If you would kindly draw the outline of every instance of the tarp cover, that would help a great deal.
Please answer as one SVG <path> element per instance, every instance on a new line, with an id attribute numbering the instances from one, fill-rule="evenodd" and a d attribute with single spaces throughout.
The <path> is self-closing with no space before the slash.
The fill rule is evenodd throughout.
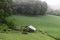
<path id="1" fill-rule="evenodd" d="M 36 28 L 34 26 L 30 25 L 27 27 L 35 31 L 36 31 Z"/>

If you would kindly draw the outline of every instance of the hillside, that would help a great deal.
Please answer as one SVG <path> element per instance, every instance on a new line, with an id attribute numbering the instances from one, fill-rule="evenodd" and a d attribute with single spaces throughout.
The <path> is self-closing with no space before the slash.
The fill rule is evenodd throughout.
<path id="1" fill-rule="evenodd" d="M 0 39 L 5 40 L 54 40 L 54 39 L 46 35 L 44 35 L 39 32 L 40 33 L 30 33 L 26 35 L 19 33 L 0 33 Z"/>
<path id="2" fill-rule="evenodd" d="M 56 38 L 60 38 L 60 31 L 59 33 L 60 29 L 60 17 L 58 16 L 49 15 L 47 16 L 39 16 L 35 17 L 23 16 L 17 16 L 16 15 L 8 17 L 7 21 L 8 20 L 9 21 L 13 19 L 17 20 L 16 21 L 16 23 L 18 26 L 19 27 L 28 25 L 32 25 L 36 27 L 38 31 L 39 30 L 43 30 L 41 31 L 46 32 L 50 35 Z M 0 33 L 0 37 L 1 36 L 0 38 L 4 38 L 2 39 L 5 40 L 5 39 L 8 40 L 8 39 L 11 40 L 15 39 L 13 40 L 38 40 L 36 39 L 41 40 L 53 40 L 55 39 L 51 37 L 46 35 L 39 32 L 35 33 L 30 33 L 27 35 L 23 35 L 20 33 L 7 33 L 9 34 L 3 33 L 4 34 Z"/>

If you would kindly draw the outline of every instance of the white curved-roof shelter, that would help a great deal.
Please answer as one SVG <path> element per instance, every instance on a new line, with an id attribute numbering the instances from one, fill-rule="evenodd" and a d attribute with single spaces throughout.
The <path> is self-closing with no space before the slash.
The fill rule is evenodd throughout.
<path id="1" fill-rule="evenodd" d="M 36 31 L 36 28 L 34 26 L 30 25 L 27 27 L 35 31 Z"/>

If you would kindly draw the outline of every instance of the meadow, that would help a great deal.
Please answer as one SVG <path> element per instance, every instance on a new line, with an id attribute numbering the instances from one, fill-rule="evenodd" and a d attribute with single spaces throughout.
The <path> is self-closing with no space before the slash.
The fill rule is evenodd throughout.
<path id="1" fill-rule="evenodd" d="M 34 17 L 28 16 L 20 16 L 22 15 L 18 16 L 20 15 L 16 16 L 18 15 L 14 15 L 9 17 L 8 18 L 7 20 L 9 21 L 13 19 L 14 19 L 16 24 L 19 28 L 23 26 L 30 25 L 32 25 L 36 27 L 37 28 L 37 32 L 35 33 L 30 33 L 27 35 L 21 34 L 21 32 L 15 33 L 0 33 L 0 38 L 3 40 L 55 40 L 55 39 L 46 35 L 41 33 L 41 32 L 38 31 L 41 30 L 44 32 L 46 32 L 50 35 L 51 35 L 56 38 L 60 38 L 60 17 L 58 16 L 49 15 L 43 16 L 32 16 Z"/>

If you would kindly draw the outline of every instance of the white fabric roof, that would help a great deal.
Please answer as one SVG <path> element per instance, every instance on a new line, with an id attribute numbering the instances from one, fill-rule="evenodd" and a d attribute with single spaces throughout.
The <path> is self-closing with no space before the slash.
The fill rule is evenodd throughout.
<path id="1" fill-rule="evenodd" d="M 35 31 L 36 31 L 36 28 L 34 26 L 30 25 L 27 27 Z"/>

